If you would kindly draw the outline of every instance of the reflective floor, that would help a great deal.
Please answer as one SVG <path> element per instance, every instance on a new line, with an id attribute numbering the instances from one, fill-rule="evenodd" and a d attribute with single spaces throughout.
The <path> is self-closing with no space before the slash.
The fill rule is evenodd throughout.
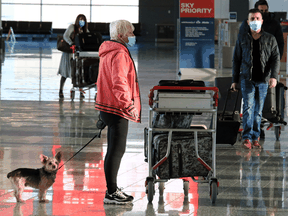
<path id="1" fill-rule="evenodd" d="M 148 125 L 148 91 L 162 79 L 176 79 L 176 48 L 170 44 L 140 44 L 130 50 L 138 68 L 142 102 L 142 123 L 138 124 L 130 122 L 126 153 L 123 158 L 118 177 L 118 184 L 125 192 L 134 196 L 133 205 L 122 206 L 102 204 L 106 189 L 103 167 L 103 159 L 107 150 L 106 129 L 102 132 L 102 137 L 94 140 L 68 163 L 58 171 L 56 181 L 47 193 L 48 203 L 38 203 L 38 190 L 26 186 L 23 194 L 24 204 L 17 204 L 13 192 L 11 183 L 6 177 L 8 172 L 20 167 L 31 168 L 41 168 L 41 163 L 39 158 L 40 154 L 51 156 L 60 150 L 63 154 L 63 162 L 67 160 L 92 138 L 97 133 L 96 126 L 98 113 L 94 108 L 93 102 L 95 93 L 95 89 L 86 92 L 84 100 L 80 101 L 78 92 L 74 101 L 70 100 L 71 79 L 66 81 L 63 101 L 58 101 L 59 82 L 60 78 L 57 74 L 61 53 L 55 49 L 56 43 L 18 42 L 12 50 L 7 48 L 1 74 L 1 99 L 0 109 L 1 113 L 0 126 L 1 139 L 0 146 L 0 215 L 112 215 L 144 215 L 148 216 L 165 215 L 199 215 L 203 216 L 214 215 L 287 215 L 288 209 L 287 171 L 286 152 L 288 152 L 288 136 L 286 131 L 282 131 L 280 141 L 276 141 L 274 131 L 265 131 L 265 140 L 260 141 L 264 150 L 243 150 L 238 141 L 234 146 L 228 145 L 217 145 L 216 168 L 219 185 L 217 200 L 215 204 L 211 204 L 208 184 L 197 184 L 190 179 L 188 196 L 184 196 L 183 183 L 182 179 L 174 179 L 165 183 L 164 195 L 160 195 L 157 184 L 154 198 L 151 204 L 148 204 L 145 188 L 145 180 L 148 174 L 148 165 L 144 162 L 143 143 L 143 129 Z M 231 69 L 217 71 L 216 76 L 230 75 Z M 213 85 L 210 77 L 207 83 Z M 286 84 L 286 79 L 280 80 Z M 197 74 L 197 79 L 202 76 Z"/>

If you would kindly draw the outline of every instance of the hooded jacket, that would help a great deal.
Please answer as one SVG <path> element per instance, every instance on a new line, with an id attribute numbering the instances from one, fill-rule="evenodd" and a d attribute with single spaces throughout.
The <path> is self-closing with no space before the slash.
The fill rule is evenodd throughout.
<path id="1" fill-rule="evenodd" d="M 99 72 L 97 82 L 97 96 L 95 106 L 96 109 L 105 112 L 118 115 L 126 119 L 139 123 L 141 122 L 141 105 L 139 85 L 135 66 L 134 62 L 129 51 L 126 46 L 116 41 L 106 41 L 101 44 L 99 51 L 100 62 L 99 67 Z M 132 109 L 136 109 L 137 117 L 133 116 Z"/>

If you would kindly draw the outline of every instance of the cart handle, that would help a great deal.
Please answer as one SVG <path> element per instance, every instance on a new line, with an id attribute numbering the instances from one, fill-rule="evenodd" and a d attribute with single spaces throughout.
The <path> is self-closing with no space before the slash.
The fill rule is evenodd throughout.
<path id="1" fill-rule="evenodd" d="M 72 49 L 72 53 L 74 54 L 76 49 L 76 45 L 73 45 L 69 48 Z"/>
<path id="2" fill-rule="evenodd" d="M 154 86 L 151 90 L 150 88 L 150 92 L 148 96 L 149 98 L 149 105 L 152 109 L 153 104 L 154 92 L 156 90 L 210 90 L 214 91 L 213 100 L 214 98 L 215 103 L 213 105 L 214 107 L 218 107 L 218 103 L 219 95 L 218 96 L 219 89 L 216 87 L 192 87 L 184 86 L 186 87 L 180 86 Z"/>

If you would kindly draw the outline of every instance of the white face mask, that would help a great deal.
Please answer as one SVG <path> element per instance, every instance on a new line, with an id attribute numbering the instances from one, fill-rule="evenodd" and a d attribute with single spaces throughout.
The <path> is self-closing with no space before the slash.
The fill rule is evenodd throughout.
<path id="1" fill-rule="evenodd" d="M 249 25 L 251 29 L 251 30 L 255 31 L 259 31 L 257 30 L 261 29 L 262 24 L 261 21 L 256 21 L 258 20 L 254 21 L 250 21 L 249 24 Z"/>
<path id="2" fill-rule="evenodd" d="M 136 36 L 128 36 L 128 43 L 127 43 L 122 39 L 121 39 L 127 46 L 131 47 L 135 45 L 136 41 Z"/>

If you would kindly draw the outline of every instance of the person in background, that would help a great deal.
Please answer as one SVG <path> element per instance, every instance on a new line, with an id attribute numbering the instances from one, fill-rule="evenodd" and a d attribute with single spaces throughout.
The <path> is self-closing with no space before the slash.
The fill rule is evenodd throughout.
<path id="1" fill-rule="evenodd" d="M 268 87 L 272 88 L 276 86 L 278 72 L 280 68 L 280 56 L 277 42 L 274 36 L 262 30 L 261 26 L 263 22 L 261 10 L 256 9 L 251 9 L 249 12 L 247 24 L 249 25 L 250 29 L 247 34 L 243 35 L 242 37 L 238 37 L 235 48 L 233 58 L 232 84 L 230 89 L 236 90 L 237 83 L 241 82 L 241 89 L 243 100 L 243 132 L 242 137 L 244 141 L 242 146 L 247 149 L 256 148 L 261 148 L 259 143 L 260 133 L 260 127 L 263 107 L 267 93 Z"/>
<path id="2" fill-rule="evenodd" d="M 260 0 L 255 3 L 254 8 L 259 10 L 262 12 L 263 20 L 262 30 L 275 36 L 279 50 L 280 55 L 280 59 L 282 58 L 284 47 L 284 40 L 282 28 L 280 24 L 277 20 L 273 19 L 271 14 L 269 11 L 269 6 L 266 0 Z M 246 18 L 242 23 L 240 27 L 239 33 L 238 38 L 239 36 L 240 35 L 247 34 L 250 29 Z"/>
<path id="3" fill-rule="evenodd" d="M 80 14 L 76 17 L 75 24 L 72 24 L 68 27 L 64 33 L 63 38 L 69 45 L 73 45 L 74 43 L 75 35 L 83 33 L 89 32 L 87 20 L 85 16 L 86 15 Z M 61 57 L 60 64 L 58 72 L 61 76 L 60 82 L 59 97 L 61 99 L 65 98 L 64 97 L 63 93 L 63 89 L 65 82 L 67 78 L 71 78 L 71 63 L 70 61 L 72 57 L 72 54 L 63 52 Z M 84 99 L 84 94 L 80 91 L 80 99 Z"/>
<path id="4" fill-rule="evenodd" d="M 104 169 L 107 187 L 107 189 L 104 200 L 104 203 L 109 204 L 124 204 L 131 203 L 133 199 L 133 196 L 128 195 L 121 190 L 117 184 L 117 176 L 121 161 L 126 149 L 126 142 L 128 130 L 128 121 L 132 121 L 137 123 L 141 123 L 141 106 L 139 85 L 135 65 L 127 46 L 134 46 L 136 38 L 133 33 L 134 29 L 133 25 L 129 21 L 123 20 L 118 20 L 110 23 L 110 36 L 111 40 L 103 42 L 99 49 L 99 53 L 100 61 L 98 78 L 97 83 L 97 98 L 95 104 L 95 108 L 100 111 L 100 116 L 102 120 L 108 127 L 107 141 L 108 147 L 104 162 Z"/>

